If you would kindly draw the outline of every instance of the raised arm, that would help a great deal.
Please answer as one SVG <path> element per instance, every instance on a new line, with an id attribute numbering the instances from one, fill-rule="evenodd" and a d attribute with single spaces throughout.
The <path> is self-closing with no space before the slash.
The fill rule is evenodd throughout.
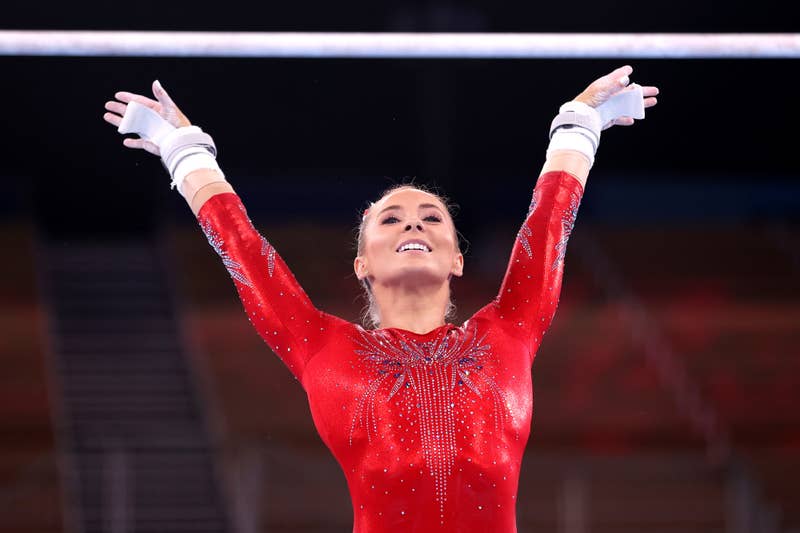
<path id="1" fill-rule="evenodd" d="M 343 321 L 315 308 L 307 295 L 270 242 L 254 228 L 239 197 L 234 192 L 212 194 L 203 204 L 198 213 L 198 221 L 210 244 L 216 252 L 233 280 L 250 322 L 262 338 L 283 361 L 300 381 L 306 365 L 327 341 L 334 328 Z"/>
<path id="2" fill-rule="evenodd" d="M 604 122 L 598 109 L 611 98 L 622 91 L 628 91 L 632 67 L 624 66 L 597 80 L 571 102 L 562 106 L 562 111 L 553 123 L 555 128 L 542 172 L 537 182 L 526 219 L 517 235 L 505 276 L 498 296 L 489 308 L 508 331 L 528 344 L 533 355 L 552 320 L 559 300 L 566 249 L 599 140 L 600 130 L 615 125 L 631 125 L 635 120 L 629 116 L 613 116 Z M 657 87 L 641 87 L 641 109 L 656 105 Z M 595 113 L 587 117 L 564 118 L 565 111 Z M 595 131 L 584 131 L 584 125 Z"/>
<path id="3" fill-rule="evenodd" d="M 518 233 L 500 290 L 490 309 L 509 333 L 529 345 L 530 353 L 534 354 L 546 329 L 550 325 L 558 303 L 561 286 L 565 251 L 583 193 L 583 186 L 575 176 L 565 171 L 558 170 L 542 173 L 534 190 L 528 214 Z"/>
<path id="4" fill-rule="evenodd" d="M 134 149 L 141 149 L 162 157 L 161 146 L 164 142 L 164 137 L 170 133 L 170 129 L 187 128 L 193 126 L 188 118 L 178 107 L 157 79 L 152 85 L 152 90 L 156 99 L 124 91 L 117 92 L 114 100 L 105 103 L 106 112 L 102 118 L 119 129 L 131 102 L 146 107 L 163 119 L 163 123 L 146 122 L 148 117 L 144 116 L 139 122 L 128 128 L 123 133 L 131 132 L 139 134 L 139 138 L 125 138 L 122 145 Z M 215 194 L 235 192 L 231 185 L 225 181 L 224 176 L 215 162 L 210 162 L 209 168 L 203 168 L 202 164 L 190 169 L 185 169 L 177 186 L 180 193 L 186 200 L 196 217 L 204 203 Z M 200 151 L 201 161 L 203 155 Z"/>
<path id="5" fill-rule="evenodd" d="M 233 280 L 249 320 L 260 335 L 300 381 L 306 364 L 327 340 L 329 333 L 341 320 L 317 310 L 274 248 L 253 226 L 240 199 L 226 180 L 215 159 L 216 150 L 212 140 L 198 128 L 194 128 L 157 81 L 152 85 L 156 100 L 128 92 L 115 93 L 116 100 L 107 102 L 104 119 L 124 132 L 137 132 L 140 138 L 127 138 L 122 142 L 129 148 L 142 149 L 161 157 L 173 178 L 173 184 L 189 204 L 207 238 Z"/>
<path id="6" fill-rule="evenodd" d="M 609 106 L 609 100 L 623 92 L 632 90 L 634 86 L 630 84 L 630 76 L 633 71 L 631 66 L 626 65 L 617 69 L 593 82 L 571 102 L 562 107 L 568 106 L 580 113 L 582 105 L 594 110 L 603 109 Z M 553 171 L 561 171 L 570 172 L 584 187 L 593 163 L 594 153 L 589 154 L 584 150 L 574 149 L 582 146 L 569 146 L 570 143 L 560 143 L 556 142 L 551 144 L 546 160 L 541 173 L 545 174 Z M 607 115 L 600 115 L 594 119 L 599 119 L 600 129 L 605 130 L 614 125 L 629 126 L 634 124 L 634 118 L 626 115 L 619 115 L 609 108 Z M 659 89 L 654 86 L 641 86 L 642 110 L 656 105 Z M 597 132 L 597 142 L 599 145 L 599 132 Z M 594 145 L 593 152 L 598 148 Z"/>

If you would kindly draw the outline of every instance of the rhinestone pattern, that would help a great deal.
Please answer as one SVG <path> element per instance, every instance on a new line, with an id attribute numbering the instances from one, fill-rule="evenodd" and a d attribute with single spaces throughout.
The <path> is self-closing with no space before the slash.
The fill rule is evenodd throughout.
<path id="1" fill-rule="evenodd" d="M 369 442 L 378 435 L 381 429 L 377 422 L 375 402 L 391 400 L 395 395 L 408 396 L 402 401 L 417 413 L 420 444 L 426 464 L 435 481 L 436 500 L 443 514 L 449 479 L 452 474 L 457 453 L 456 434 L 457 406 L 462 407 L 468 396 L 486 397 L 491 404 L 495 431 L 500 432 L 511 415 L 504 393 L 484 370 L 484 361 L 491 357 L 491 345 L 486 342 L 486 335 L 479 335 L 476 327 L 467 324 L 455 334 L 447 334 L 430 341 L 420 342 L 410 339 L 395 340 L 384 331 L 360 331 L 361 336 L 352 340 L 358 348 L 354 351 L 373 372 L 374 376 L 363 395 L 357 400 L 350 428 L 350 443 L 352 447 L 354 431 L 363 428 Z"/>
<path id="2" fill-rule="evenodd" d="M 273 276 L 275 267 L 275 260 L 276 252 L 274 247 L 269 243 L 267 239 L 262 236 L 261 239 L 262 244 L 261 249 L 261 255 L 267 258 L 268 270 L 269 275 L 270 279 Z"/>
<path id="3" fill-rule="evenodd" d="M 520 229 L 517 235 L 517 239 L 523 247 L 529 259 L 532 259 L 533 253 L 529 240 L 533 235 L 531 229 L 526 225 L 528 224 L 523 224 Z"/>
<path id="4" fill-rule="evenodd" d="M 517 239 L 520 243 L 525 251 L 529 259 L 533 259 L 533 251 L 529 239 L 533 239 L 533 233 L 528 224 L 528 219 L 530 219 L 534 212 L 537 206 L 537 199 L 536 194 L 533 194 L 525 222 L 521 227 L 517 235 Z"/>
<path id="5" fill-rule="evenodd" d="M 556 256 L 551 269 L 556 270 L 563 262 L 566 254 L 567 244 L 572 232 L 575 223 L 580 202 L 580 198 L 575 193 L 571 193 L 569 207 L 565 209 L 561 220 L 562 230 L 560 238 L 555 246 L 556 252 Z"/>
<path id="6" fill-rule="evenodd" d="M 516 531 L 515 505 L 519 471 L 532 416 L 531 364 L 539 342 L 556 309 L 561 282 L 563 255 L 582 192 L 581 184 L 566 173 L 549 173 L 539 178 L 527 218 L 517 238 L 501 291 L 493 302 L 480 310 L 460 327 L 447 325 L 422 335 L 394 328 L 369 331 L 316 309 L 271 244 L 254 229 L 235 193 L 212 196 L 198 214 L 200 225 L 234 281 L 250 322 L 306 389 L 315 426 L 346 474 L 354 509 L 354 532 L 363 533 L 415 531 L 420 533 L 458 531 L 508 533 Z"/>
<path id="7" fill-rule="evenodd" d="M 231 278 L 248 287 L 253 288 L 252 284 L 242 271 L 242 265 L 238 262 L 231 258 L 228 252 L 224 247 L 225 241 L 211 224 L 207 222 L 201 222 L 201 227 L 211 246 L 221 259 Z"/>

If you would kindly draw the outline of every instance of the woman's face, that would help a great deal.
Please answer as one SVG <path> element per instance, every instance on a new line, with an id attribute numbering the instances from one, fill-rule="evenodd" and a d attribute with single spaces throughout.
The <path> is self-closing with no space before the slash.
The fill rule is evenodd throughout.
<path id="1" fill-rule="evenodd" d="M 442 202 L 435 196 L 415 188 L 403 188 L 385 196 L 370 208 L 366 225 L 363 231 L 363 245 L 359 256 L 355 258 L 354 267 L 358 279 L 367 279 L 372 284 L 394 285 L 405 284 L 418 285 L 439 285 L 452 275 L 461 276 L 463 269 L 463 256 L 458 249 L 455 229 L 452 220 Z"/>

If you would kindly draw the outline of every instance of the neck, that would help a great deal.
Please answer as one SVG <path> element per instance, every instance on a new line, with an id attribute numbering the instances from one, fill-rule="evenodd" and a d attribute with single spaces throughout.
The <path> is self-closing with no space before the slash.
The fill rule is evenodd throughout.
<path id="1" fill-rule="evenodd" d="M 421 334 L 427 333 L 445 324 L 444 316 L 450 299 L 449 281 L 446 281 L 439 286 L 414 286 L 373 284 L 372 288 L 374 297 L 379 309 L 381 319 L 380 328 L 398 328 Z"/>

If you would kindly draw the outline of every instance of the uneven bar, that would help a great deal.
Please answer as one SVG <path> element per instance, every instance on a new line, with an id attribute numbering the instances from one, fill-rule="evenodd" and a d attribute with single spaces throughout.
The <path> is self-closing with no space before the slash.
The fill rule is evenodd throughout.
<path id="1" fill-rule="evenodd" d="M 278 32 L 274 33 L 222 32 L 143 32 L 93 31 L 0 31 L 0 55 L 21 56 L 231 57 L 290 58 L 484 58 L 499 59 L 546 58 L 800 58 L 800 34 L 681 34 L 497 33 L 314 33 Z"/>

